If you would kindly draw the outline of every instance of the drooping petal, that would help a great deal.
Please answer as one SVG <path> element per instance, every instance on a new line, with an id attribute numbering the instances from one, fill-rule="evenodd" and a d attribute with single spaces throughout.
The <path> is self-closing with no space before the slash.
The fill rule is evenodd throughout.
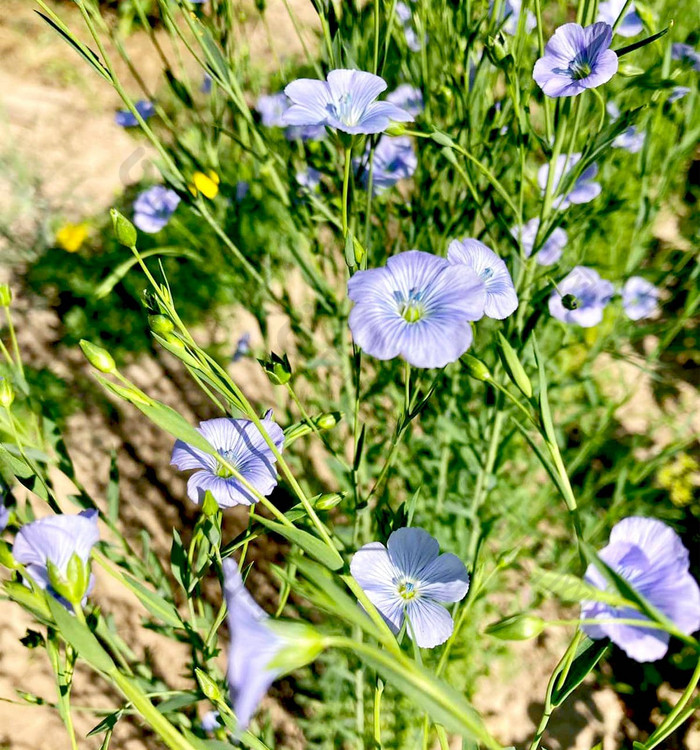
<path id="1" fill-rule="evenodd" d="M 256 603 L 245 588 L 235 561 L 229 558 L 223 562 L 224 578 L 224 595 L 228 610 L 227 620 L 231 639 L 229 649 L 227 677 L 234 711 L 238 722 L 239 732 L 246 729 L 261 700 L 280 672 L 268 666 L 282 646 L 282 640 L 265 624 L 268 616 Z"/>
<path id="2" fill-rule="evenodd" d="M 282 116 L 283 123 L 287 125 L 313 125 L 324 124 L 327 120 L 332 99 L 328 85 L 325 81 L 310 79 L 299 79 L 286 86 L 284 92 L 293 103 Z"/>
<path id="3" fill-rule="evenodd" d="M 453 632 L 454 624 L 451 615 L 443 606 L 429 599 L 419 597 L 407 603 L 406 614 L 411 626 L 406 629 L 413 640 L 415 635 L 415 642 L 422 648 L 432 648 L 445 642 Z"/>

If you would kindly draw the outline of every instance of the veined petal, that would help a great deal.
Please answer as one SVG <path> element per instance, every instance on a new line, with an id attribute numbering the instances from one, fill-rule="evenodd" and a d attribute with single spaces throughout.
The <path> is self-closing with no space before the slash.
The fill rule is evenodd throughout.
<path id="1" fill-rule="evenodd" d="M 421 595 L 434 599 L 439 602 L 453 602 L 460 601 L 467 594 L 469 587 L 469 575 L 463 562 L 455 555 L 451 553 L 444 553 L 427 565 L 422 571 L 420 589 Z"/>
<path id="2" fill-rule="evenodd" d="M 395 569 L 405 577 L 417 580 L 422 580 L 422 570 L 438 557 L 439 551 L 439 543 L 423 529 L 412 527 L 405 527 L 396 530 L 388 537 L 387 548 L 390 559 Z"/>
<path id="3" fill-rule="evenodd" d="M 451 616 L 447 610 L 439 604 L 429 599 L 418 597 L 407 604 L 406 615 L 410 623 L 408 630 L 409 634 L 421 648 L 432 648 L 445 642 L 453 632 L 454 624 Z"/>

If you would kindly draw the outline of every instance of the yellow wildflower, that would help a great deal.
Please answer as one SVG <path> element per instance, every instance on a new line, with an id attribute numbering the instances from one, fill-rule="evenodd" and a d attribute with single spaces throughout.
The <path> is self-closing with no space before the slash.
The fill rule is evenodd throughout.
<path id="1" fill-rule="evenodd" d="M 56 234 L 55 241 L 57 245 L 66 251 L 73 253 L 79 250 L 88 236 L 88 225 L 84 223 L 75 224 L 67 223 L 60 228 Z"/>
<path id="2" fill-rule="evenodd" d="M 219 190 L 220 179 L 217 173 L 211 170 L 206 174 L 198 171 L 193 174 L 193 183 L 188 186 L 190 191 L 196 197 L 200 191 L 207 199 L 213 199 L 218 194 Z"/>

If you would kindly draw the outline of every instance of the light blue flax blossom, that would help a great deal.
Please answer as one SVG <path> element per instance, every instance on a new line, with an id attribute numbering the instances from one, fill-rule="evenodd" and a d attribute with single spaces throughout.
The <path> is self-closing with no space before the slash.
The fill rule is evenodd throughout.
<path id="1" fill-rule="evenodd" d="M 421 90 L 408 84 L 400 84 L 394 91 L 387 94 L 386 99 L 389 102 L 404 110 L 414 117 L 418 116 L 424 109 L 424 100 Z"/>
<path id="2" fill-rule="evenodd" d="M 683 43 L 674 43 L 672 47 L 671 55 L 673 59 L 683 62 L 689 63 L 694 70 L 700 72 L 700 54 L 691 45 Z"/>
<path id="3" fill-rule="evenodd" d="M 417 165 L 417 159 L 411 139 L 405 136 L 395 137 L 383 135 L 379 140 L 373 152 L 372 163 L 372 186 L 374 194 L 379 194 L 396 184 L 399 180 L 410 178 L 415 172 Z M 369 182 L 370 168 L 368 164 L 362 173 L 362 181 L 366 187 Z M 365 156 L 370 154 L 369 144 Z M 356 160 L 356 166 L 359 166 L 359 160 Z"/>
<path id="4" fill-rule="evenodd" d="M 612 297 L 614 290 L 612 283 L 600 277 L 598 273 L 593 269 L 577 265 L 558 285 L 549 300 L 549 310 L 551 315 L 562 322 L 578 325 L 585 328 L 592 327 L 600 323 L 602 319 L 604 309 Z"/>
<path id="5" fill-rule="evenodd" d="M 616 524 L 611 531 L 609 542 L 599 553 L 600 559 L 622 577 L 655 608 L 673 622 L 682 633 L 690 634 L 700 628 L 700 589 L 689 571 L 689 554 L 678 535 L 670 527 L 656 519 L 640 517 L 628 517 Z M 631 658 L 639 662 L 655 661 L 663 657 L 668 650 L 669 634 L 662 629 L 643 627 L 649 618 L 639 610 L 629 607 L 618 607 L 598 601 L 582 601 L 581 619 L 599 619 L 601 624 L 586 624 L 581 627 L 592 639 L 609 638 Z M 595 564 L 590 564 L 584 577 L 588 583 L 602 590 L 611 590 L 610 584 Z M 641 625 L 619 624 L 614 621 L 619 619 L 638 620 Z"/>
<path id="6" fill-rule="evenodd" d="M 260 96 L 256 105 L 256 109 L 261 117 L 262 124 L 267 127 L 277 127 L 284 128 L 285 137 L 289 140 L 318 140 L 323 138 L 326 132 L 323 125 L 297 126 L 286 127 L 284 116 L 290 105 L 290 101 L 284 92 L 279 92 L 274 94 Z"/>
<path id="7" fill-rule="evenodd" d="M 536 262 L 540 265 L 545 266 L 552 265 L 558 262 L 568 241 L 568 237 L 566 231 L 560 227 L 556 227 L 541 246 L 535 257 Z M 516 226 L 511 229 L 511 233 L 521 244 L 526 257 L 531 257 L 539 227 L 539 218 L 535 217 L 522 226 L 522 231 Z"/>
<path id="8" fill-rule="evenodd" d="M 612 40 L 612 27 L 606 23 L 595 23 L 584 28 L 574 23 L 568 23 L 558 28 L 547 43 L 544 55 L 536 61 L 532 77 L 546 95 L 553 98 L 575 96 L 590 88 L 595 88 L 609 81 L 618 70 L 618 58 L 616 53 L 609 48 Z"/>
<path id="9" fill-rule="evenodd" d="M 355 303 L 348 320 L 355 344 L 369 354 L 383 361 L 401 356 L 411 365 L 421 368 L 439 368 L 457 360 L 468 348 L 472 341 L 471 322 L 482 318 L 486 299 L 486 287 L 475 271 L 467 265 L 451 266 L 446 259 L 429 253 L 414 250 L 400 253 L 388 259 L 386 266 L 356 272 L 348 282 L 348 296 Z"/>
<path id="10" fill-rule="evenodd" d="M 232 558 L 223 561 L 224 583 L 224 596 L 228 611 L 227 619 L 230 635 L 227 676 L 233 709 L 238 723 L 238 731 L 245 731 L 260 702 L 273 682 L 280 676 L 281 670 L 269 667 L 270 663 L 285 644 L 283 639 L 274 633 L 268 624 L 269 616 L 255 601 L 245 587 L 236 563 Z"/>
<path id="11" fill-rule="evenodd" d="M 72 602 L 80 601 L 91 592 L 94 585 L 94 575 L 81 575 L 82 581 L 68 581 L 69 564 L 72 558 L 76 555 L 84 567 L 84 573 L 89 572 L 89 560 L 92 549 L 99 540 L 98 515 L 97 510 L 87 510 L 75 515 L 58 515 L 45 517 L 23 526 L 17 534 L 13 547 L 13 557 L 24 566 L 27 574 L 40 588 L 45 589 L 66 607 L 72 608 L 65 596 L 66 588 L 72 588 L 75 596 L 71 597 Z M 81 583 L 81 590 L 74 590 L 77 583 Z"/>
<path id="12" fill-rule="evenodd" d="M 621 292 L 623 307 L 627 316 L 634 321 L 649 317 L 655 313 L 658 309 L 658 303 L 659 291 L 652 283 L 641 277 L 637 276 L 633 276 L 626 281 Z"/>
<path id="13" fill-rule="evenodd" d="M 559 155 L 554 165 L 553 184 L 554 197 L 553 205 L 562 211 L 573 204 L 583 204 L 592 201 L 603 191 L 601 185 L 593 180 L 599 171 L 596 163 L 590 164 L 576 179 L 572 186 L 569 180 L 569 174 L 573 172 L 581 157 L 581 153 L 573 153 L 569 155 Z M 545 164 L 539 168 L 537 177 L 539 187 L 544 195 L 549 177 L 549 164 Z"/>
<path id="14" fill-rule="evenodd" d="M 163 186 L 158 185 L 141 192 L 137 197 L 133 205 L 134 216 L 133 220 L 135 225 L 142 231 L 149 233 L 157 233 L 165 227 L 180 203 L 180 198 L 176 192 Z"/>
<path id="15" fill-rule="evenodd" d="M 469 590 L 469 576 L 463 563 L 456 555 L 449 553 L 439 554 L 439 543 L 425 531 L 418 528 L 400 528 L 390 535 L 386 547 L 378 541 L 366 544 L 354 554 L 350 566 L 352 575 L 394 632 L 398 633 L 407 619 L 406 632 L 421 648 L 432 648 L 445 642 L 453 632 L 454 624 L 451 616 L 441 603 L 459 602 Z"/>
<path id="16" fill-rule="evenodd" d="M 484 314 L 494 319 L 504 319 L 513 313 L 518 307 L 518 298 L 509 272 L 503 260 L 485 245 L 477 240 L 469 238 L 461 240 L 454 240 L 449 244 L 447 257 L 449 263 L 456 267 L 465 265 L 473 270 L 484 284 L 486 295 Z"/>
<path id="17" fill-rule="evenodd" d="M 9 521 L 10 515 L 10 510 L 5 506 L 4 501 L 2 497 L 0 497 L 0 532 L 2 532 L 6 527 Z"/>
<path id="18" fill-rule="evenodd" d="M 504 0 L 501 6 L 500 18 L 499 21 L 503 21 L 501 28 L 506 34 L 515 35 L 517 32 L 522 6 L 521 0 Z M 526 15 L 525 26 L 526 33 L 530 33 L 536 26 L 536 18 L 533 12 L 528 10 Z M 494 2 L 490 0 L 489 6 L 491 11 L 493 10 Z"/>
<path id="19" fill-rule="evenodd" d="M 677 86 L 672 89 L 671 93 L 668 98 L 668 102 L 672 103 L 683 98 L 692 90 L 688 87 L 681 86 Z"/>
<path id="20" fill-rule="evenodd" d="M 643 31 L 643 24 L 637 12 L 633 2 L 628 5 L 624 16 L 615 33 L 623 37 L 632 37 L 637 35 Z M 599 4 L 597 21 L 606 23 L 612 27 L 615 23 L 623 10 L 625 6 L 626 0 L 607 0 Z"/>
<path id="21" fill-rule="evenodd" d="M 198 430 L 218 453 L 259 493 L 264 496 L 269 495 L 277 484 L 276 457 L 253 421 L 245 419 L 215 418 L 201 423 Z M 195 503 L 202 504 L 206 491 L 211 492 L 221 509 L 240 505 L 251 505 L 259 499 L 241 480 L 218 462 L 215 457 L 178 439 L 174 446 L 171 463 L 182 471 L 195 470 L 188 481 L 187 490 L 188 497 Z M 269 416 L 260 422 L 278 450 L 282 449 L 285 438 L 281 429 Z"/>
<path id="22" fill-rule="evenodd" d="M 129 109 L 118 111 L 115 115 L 115 123 L 123 127 L 137 127 L 139 122 L 134 114 Z M 140 115 L 143 120 L 147 120 L 155 114 L 155 105 L 151 102 L 147 100 L 140 100 L 134 103 L 134 107 Z"/>
<path id="23" fill-rule="evenodd" d="M 342 69 L 329 72 L 326 81 L 310 79 L 299 79 L 289 84 L 284 90 L 292 103 L 283 116 L 284 124 L 292 126 L 325 126 L 351 134 L 367 134 L 380 133 L 387 129 L 392 121 L 401 122 L 413 121 L 413 116 L 391 103 L 376 101 L 378 95 L 386 89 L 387 84 L 381 77 L 363 71 Z"/>
<path id="24" fill-rule="evenodd" d="M 611 144 L 613 148 L 618 148 L 623 149 L 631 153 L 638 153 L 643 148 L 646 135 L 644 131 L 638 131 L 635 126 L 630 126 L 625 131 L 615 138 Z"/>

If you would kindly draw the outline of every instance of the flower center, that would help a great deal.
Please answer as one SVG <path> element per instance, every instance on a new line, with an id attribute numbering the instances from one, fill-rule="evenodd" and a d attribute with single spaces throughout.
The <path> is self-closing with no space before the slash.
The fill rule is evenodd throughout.
<path id="1" fill-rule="evenodd" d="M 356 124 L 356 119 L 352 117 L 353 113 L 352 100 L 352 95 L 348 92 L 344 92 L 334 104 L 335 115 L 338 120 L 346 125 L 352 126 L 352 125 Z"/>
<path id="2" fill-rule="evenodd" d="M 579 80 L 587 78 L 591 73 L 592 69 L 590 63 L 584 59 L 575 59 L 571 64 L 569 70 L 571 75 L 574 80 Z"/>
<path id="3" fill-rule="evenodd" d="M 237 469 L 236 463 L 237 457 L 233 451 L 229 450 L 219 450 L 218 452 L 220 456 L 235 468 Z M 216 475 L 223 478 L 229 478 L 233 476 L 233 473 L 226 467 L 218 463 L 215 470 Z"/>
<path id="4" fill-rule="evenodd" d="M 425 313 L 425 308 L 422 299 L 424 293 L 413 288 L 411 288 L 406 298 L 400 291 L 393 292 L 397 305 L 399 314 L 403 317 L 406 322 L 411 323 L 417 322 L 423 318 Z"/>
<path id="5" fill-rule="evenodd" d="M 403 580 L 405 581 L 400 582 L 397 588 L 397 591 L 400 597 L 405 601 L 410 601 L 416 597 L 418 593 L 414 582 Z"/>
<path id="6" fill-rule="evenodd" d="M 494 274 L 493 268 L 487 267 L 480 273 L 480 278 L 484 281 L 486 281 L 491 278 Z"/>

